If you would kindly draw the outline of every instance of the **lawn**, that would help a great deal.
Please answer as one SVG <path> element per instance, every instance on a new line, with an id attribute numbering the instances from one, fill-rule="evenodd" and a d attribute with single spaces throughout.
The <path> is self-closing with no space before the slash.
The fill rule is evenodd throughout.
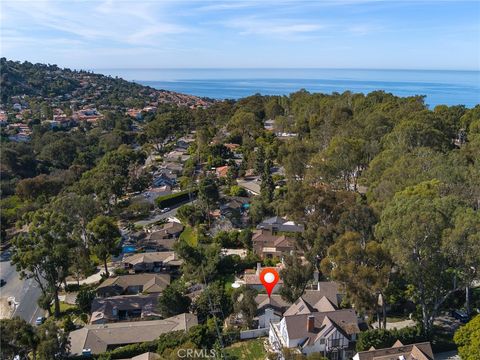
<path id="1" fill-rule="evenodd" d="M 72 314 L 76 312 L 78 310 L 76 306 L 71 304 L 65 303 L 61 301 L 60 302 L 60 316 L 62 317 L 66 315 Z M 54 303 L 53 305 L 52 303 L 51 308 L 52 314 L 54 311 Z"/>
<path id="2" fill-rule="evenodd" d="M 263 344 L 265 338 L 257 338 L 259 339 L 254 339 L 235 343 L 225 349 L 226 354 L 228 359 L 262 360 L 265 360 L 266 354 Z"/>
<path id="3" fill-rule="evenodd" d="M 181 234 L 180 236 L 180 240 L 184 240 L 185 242 L 191 246 L 196 247 L 198 242 L 198 238 L 196 230 L 192 227 L 190 226 L 186 226 L 184 230 Z"/>

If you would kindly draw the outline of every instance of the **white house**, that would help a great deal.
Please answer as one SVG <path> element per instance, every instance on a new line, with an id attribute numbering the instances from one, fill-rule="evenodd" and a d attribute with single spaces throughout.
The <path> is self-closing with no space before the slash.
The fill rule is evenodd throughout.
<path id="1" fill-rule="evenodd" d="M 358 320 L 354 310 L 347 309 L 333 311 L 304 313 L 284 316 L 279 323 L 270 322 L 269 341 L 272 349 L 280 353 L 283 347 L 292 348 L 296 348 L 300 352 L 304 354 L 319 353 L 333 360 L 339 360 L 350 359 L 354 354 L 354 344 L 356 340 L 356 336 L 360 331 L 358 324 Z"/>

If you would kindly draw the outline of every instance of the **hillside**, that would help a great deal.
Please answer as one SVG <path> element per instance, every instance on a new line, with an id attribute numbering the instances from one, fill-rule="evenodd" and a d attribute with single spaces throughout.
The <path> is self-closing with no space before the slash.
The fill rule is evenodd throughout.
<path id="1" fill-rule="evenodd" d="M 79 71 L 60 68 L 56 65 L 44 64 L 33 64 L 29 62 L 17 62 L 0 58 L 0 86 L 2 90 L 1 99 L 2 106 L 11 106 L 18 101 L 18 97 L 26 96 L 49 102 L 53 100 L 57 102 L 72 101 L 83 103 L 93 103 L 98 107 L 106 106 L 123 107 L 146 106 L 153 102 L 162 103 L 170 103 L 192 107 L 201 107 L 208 106 L 211 101 L 194 96 L 163 90 L 158 90 L 121 79 L 85 71 Z"/>

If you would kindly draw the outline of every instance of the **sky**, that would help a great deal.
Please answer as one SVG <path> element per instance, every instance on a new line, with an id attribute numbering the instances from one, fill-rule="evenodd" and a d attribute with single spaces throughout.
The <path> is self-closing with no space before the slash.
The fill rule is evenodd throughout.
<path id="1" fill-rule="evenodd" d="M 480 0 L 467 1 L 349 0 L 297 0 L 197 1 L 175 0 L 0 0 L 1 55 L 13 60 L 48 63 L 76 69 L 133 68 L 336 68 L 480 70 Z"/>

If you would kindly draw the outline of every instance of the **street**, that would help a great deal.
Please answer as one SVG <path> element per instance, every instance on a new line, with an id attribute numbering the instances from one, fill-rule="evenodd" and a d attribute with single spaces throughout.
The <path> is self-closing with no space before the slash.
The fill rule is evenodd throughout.
<path id="1" fill-rule="evenodd" d="M 0 277 L 6 281 L 6 283 L 0 290 L 0 297 L 6 302 L 7 299 L 13 297 L 18 305 L 12 316 L 18 316 L 30 323 L 34 324 L 37 317 L 43 315 L 43 310 L 40 309 L 37 304 L 37 299 L 41 296 L 41 291 L 37 283 L 32 279 L 21 280 L 14 266 L 10 262 L 10 254 L 8 249 L 0 254 Z"/>
<path id="2" fill-rule="evenodd" d="M 150 218 L 143 220 L 138 221 L 134 223 L 137 226 L 147 226 L 163 219 L 166 219 L 171 217 L 175 217 L 178 209 L 180 206 L 188 204 L 193 203 L 196 201 L 194 200 L 192 201 L 188 201 L 181 203 L 177 205 L 169 211 L 167 212 L 158 214 Z"/>

